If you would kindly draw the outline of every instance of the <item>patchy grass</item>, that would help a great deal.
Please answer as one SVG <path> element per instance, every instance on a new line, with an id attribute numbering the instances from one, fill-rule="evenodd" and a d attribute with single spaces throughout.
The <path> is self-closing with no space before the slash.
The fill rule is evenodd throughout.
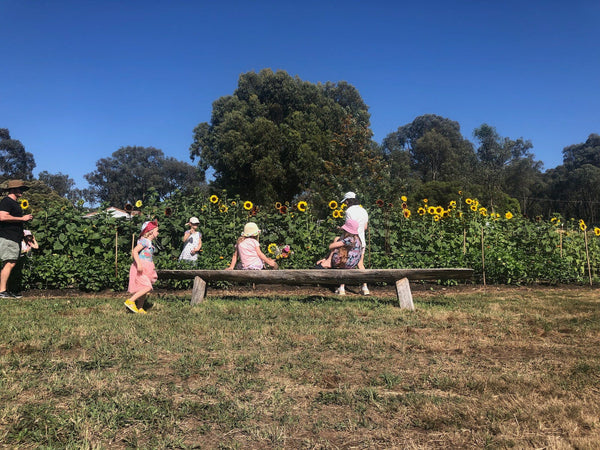
<path id="1" fill-rule="evenodd" d="M 126 314 L 120 298 L 66 298 L 3 300 L 0 306 L 0 442 L 9 447 L 86 448 L 166 447 L 237 448 L 600 448 L 600 294 L 593 289 L 489 289 L 470 292 L 415 293 L 416 312 L 400 310 L 392 298 L 264 297 L 212 297 L 203 305 L 192 307 L 176 296 L 154 297 L 154 304 L 146 316 Z"/>

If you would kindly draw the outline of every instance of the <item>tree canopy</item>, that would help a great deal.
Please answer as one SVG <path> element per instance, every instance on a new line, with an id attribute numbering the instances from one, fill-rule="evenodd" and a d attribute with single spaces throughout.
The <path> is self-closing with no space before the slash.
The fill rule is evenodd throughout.
<path id="1" fill-rule="evenodd" d="M 258 202 L 285 201 L 308 193 L 325 198 L 335 193 L 336 197 L 342 190 L 367 185 L 378 162 L 370 140 L 371 136 L 368 108 L 354 87 L 344 81 L 314 85 L 280 71 L 274 72 L 266 68 L 259 73 L 251 72 L 240 75 L 237 88 L 232 95 L 219 98 L 214 104 L 210 123 L 201 123 L 194 129 L 194 140 L 190 148 L 190 156 L 198 159 L 199 168 L 205 172 L 210 166 L 214 171 L 214 186 L 253 199 Z"/>
<path id="2" fill-rule="evenodd" d="M 91 193 L 94 199 L 100 202 L 106 202 L 112 205 L 121 207 L 127 203 L 145 199 L 151 190 L 155 191 L 161 200 L 177 190 L 184 191 L 198 187 L 204 182 L 203 177 L 194 166 L 170 157 L 165 157 L 163 151 L 152 147 L 127 146 L 121 148 L 113 153 L 112 157 L 100 159 L 96 164 L 96 171 L 83 175 L 90 185 Z"/>
<path id="3" fill-rule="evenodd" d="M 11 139 L 9 130 L 5 128 L 0 128 L 0 172 L 3 179 L 16 179 L 31 180 L 33 177 L 33 170 L 36 166 L 33 154 L 26 151 L 22 143 L 18 140 Z"/>

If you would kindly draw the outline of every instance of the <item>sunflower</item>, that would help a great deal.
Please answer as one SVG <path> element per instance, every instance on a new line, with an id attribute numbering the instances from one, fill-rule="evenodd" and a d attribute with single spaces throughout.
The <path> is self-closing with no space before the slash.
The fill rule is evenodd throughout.
<path id="1" fill-rule="evenodd" d="M 285 214 L 287 213 L 287 209 L 288 209 L 286 205 L 282 205 L 279 209 L 279 211 L 281 214 Z"/>
<path id="2" fill-rule="evenodd" d="M 228 210 L 228 206 L 224 204 L 221 204 L 219 208 L 219 211 L 222 213 L 226 213 Z"/>
<path id="3" fill-rule="evenodd" d="M 235 201 L 231 201 L 231 206 L 236 206 L 237 204 L 237 202 Z"/>
<path id="4" fill-rule="evenodd" d="M 479 213 L 484 216 L 488 215 L 487 214 L 487 209 L 485 207 L 481 207 L 480 209 L 479 207 Z"/>
<path id="5" fill-rule="evenodd" d="M 243 205 L 244 209 L 249 210 L 251 210 L 253 207 L 253 205 L 251 201 L 245 201 Z"/>
<path id="6" fill-rule="evenodd" d="M 470 209 L 473 211 L 477 211 L 477 205 L 473 204 L 471 204 Z"/>
<path id="7" fill-rule="evenodd" d="M 331 200 L 333 201 L 330 201 L 328 205 L 330 209 L 335 210 L 337 209 L 338 205 L 336 201 L 335 200 Z"/>
<path id="8" fill-rule="evenodd" d="M 282 204 L 280 202 L 276 202 L 274 206 L 275 206 L 275 209 L 279 210 L 281 208 Z"/>
<path id="9" fill-rule="evenodd" d="M 513 218 L 513 214 L 509 211 L 505 213 L 505 217 L 508 221 L 509 220 Z"/>
<path id="10" fill-rule="evenodd" d="M 214 195 L 212 195 L 209 199 L 210 202 L 214 204 L 216 204 L 219 200 L 218 196 Z"/>
<path id="11" fill-rule="evenodd" d="M 401 201 L 403 202 L 407 202 L 407 197 L 405 196 L 401 196 Z"/>
<path id="12" fill-rule="evenodd" d="M 129 203 L 127 203 L 124 207 L 125 211 L 130 212 L 133 210 L 133 205 Z"/>
<path id="13" fill-rule="evenodd" d="M 466 200 L 465 198 L 465 202 L 467 205 L 471 205 L 473 202 L 473 200 L 471 198 L 467 198 Z"/>
<path id="14" fill-rule="evenodd" d="M 340 218 L 344 215 L 343 214 L 341 210 L 335 209 L 332 214 L 334 218 Z"/>
<path id="15" fill-rule="evenodd" d="M 407 203 L 404 202 L 401 204 L 401 208 L 404 210 L 408 208 Z"/>
<path id="16" fill-rule="evenodd" d="M 22 199 L 20 203 L 21 208 L 24 210 L 26 210 L 29 206 L 29 204 L 27 200 L 26 199 Z"/>
<path id="17" fill-rule="evenodd" d="M 461 197 L 462 195 L 462 191 L 460 190 L 459 189 L 458 193 Z"/>
<path id="18" fill-rule="evenodd" d="M 141 208 L 143 204 L 141 200 L 137 200 L 135 204 L 135 205 L 137 208 Z"/>
<path id="19" fill-rule="evenodd" d="M 586 231 L 587 230 L 587 226 L 583 220 L 580 220 L 579 225 L 579 226 L 582 231 Z"/>
<path id="20" fill-rule="evenodd" d="M 376 202 L 376 205 L 381 208 L 382 207 L 385 205 L 384 201 L 380 199 L 379 198 Z"/>
<path id="21" fill-rule="evenodd" d="M 425 208 L 421 207 L 419 207 L 417 211 L 419 215 L 424 216 L 422 215 L 426 214 L 426 212 Z"/>
<path id="22" fill-rule="evenodd" d="M 432 206 L 430 206 L 427 208 L 427 212 L 431 215 L 434 215 L 436 212 L 436 208 Z"/>
<path id="23" fill-rule="evenodd" d="M 450 216 L 450 211 L 448 210 L 444 210 L 441 217 L 446 218 Z"/>
<path id="24" fill-rule="evenodd" d="M 423 201 L 423 203 L 426 203 L 424 204 L 428 203 L 428 199 L 426 198 L 424 198 Z"/>
<path id="25" fill-rule="evenodd" d="M 408 209 L 404 209 L 403 212 L 404 217 L 407 219 L 409 219 L 411 215 L 411 211 Z"/>
<path id="26" fill-rule="evenodd" d="M 594 233 L 596 236 L 600 236 L 600 228 L 596 227 L 594 229 Z"/>
<path id="27" fill-rule="evenodd" d="M 441 217 L 438 215 L 434 215 L 434 220 L 437 222 L 441 220 Z"/>
<path id="28" fill-rule="evenodd" d="M 437 206 L 436 208 L 435 206 L 435 212 L 436 214 L 441 216 L 443 214 L 444 210 L 441 206 Z"/>
<path id="29" fill-rule="evenodd" d="M 304 212 L 307 210 L 307 206 L 308 206 L 306 201 L 300 201 L 297 205 L 297 209 L 302 212 Z"/>
<path id="30" fill-rule="evenodd" d="M 451 202 L 450 200 L 449 207 L 452 208 L 456 208 L 457 204 L 456 201 L 452 200 Z"/>
<path id="31" fill-rule="evenodd" d="M 277 245 L 274 243 L 270 243 L 267 249 L 270 254 L 275 254 L 275 253 L 277 249 Z"/>

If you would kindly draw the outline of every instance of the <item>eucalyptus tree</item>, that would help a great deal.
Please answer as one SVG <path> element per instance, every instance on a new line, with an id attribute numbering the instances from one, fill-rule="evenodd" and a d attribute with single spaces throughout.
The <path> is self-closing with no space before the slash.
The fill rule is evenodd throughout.
<path id="1" fill-rule="evenodd" d="M 5 179 L 14 178 L 29 180 L 33 179 L 33 170 L 36 166 L 33 154 L 26 151 L 22 143 L 18 140 L 12 139 L 8 129 L 4 128 L 0 128 L 0 176 Z"/>
<path id="2" fill-rule="evenodd" d="M 113 153 L 111 157 L 103 158 L 96 162 L 96 170 L 83 176 L 90 185 L 90 192 L 94 199 L 100 202 L 106 202 L 114 206 L 123 207 L 126 203 L 141 200 L 145 200 L 151 191 L 157 192 L 159 199 L 163 199 L 178 190 L 185 190 L 200 187 L 204 182 L 204 178 L 193 165 L 165 156 L 162 150 L 151 147 L 124 146 Z"/>

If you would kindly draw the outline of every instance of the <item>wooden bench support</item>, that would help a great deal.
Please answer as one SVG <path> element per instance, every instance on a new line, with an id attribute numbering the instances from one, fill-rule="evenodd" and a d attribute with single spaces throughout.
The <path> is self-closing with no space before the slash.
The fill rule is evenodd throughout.
<path id="1" fill-rule="evenodd" d="M 207 283 L 200 277 L 196 276 L 194 279 L 191 300 L 191 306 L 203 302 L 205 298 L 207 287 Z"/>
<path id="2" fill-rule="evenodd" d="M 404 309 L 415 310 L 412 295 L 410 287 L 408 278 L 403 278 L 403 279 L 396 281 L 395 285 L 400 308 Z"/>
<path id="3" fill-rule="evenodd" d="M 312 269 L 258 270 L 157 270 L 160 279 L 194 279 L 192 293 L 191 304 L 203 303 L 206 295 L 207 283 L 220 281 L 259 284 L 312 285 L 328 285 L 372 283 L 395 283 L 399 307 L 414 310 L 412 295 L 409 284 L 409 280 L 428 280 L 467 279 L 472 277 L 473 270 L 466 268 L 431 268 L 427 269 L 370 269 L 362 270 L 328 269 L 324 270 Z"/>

